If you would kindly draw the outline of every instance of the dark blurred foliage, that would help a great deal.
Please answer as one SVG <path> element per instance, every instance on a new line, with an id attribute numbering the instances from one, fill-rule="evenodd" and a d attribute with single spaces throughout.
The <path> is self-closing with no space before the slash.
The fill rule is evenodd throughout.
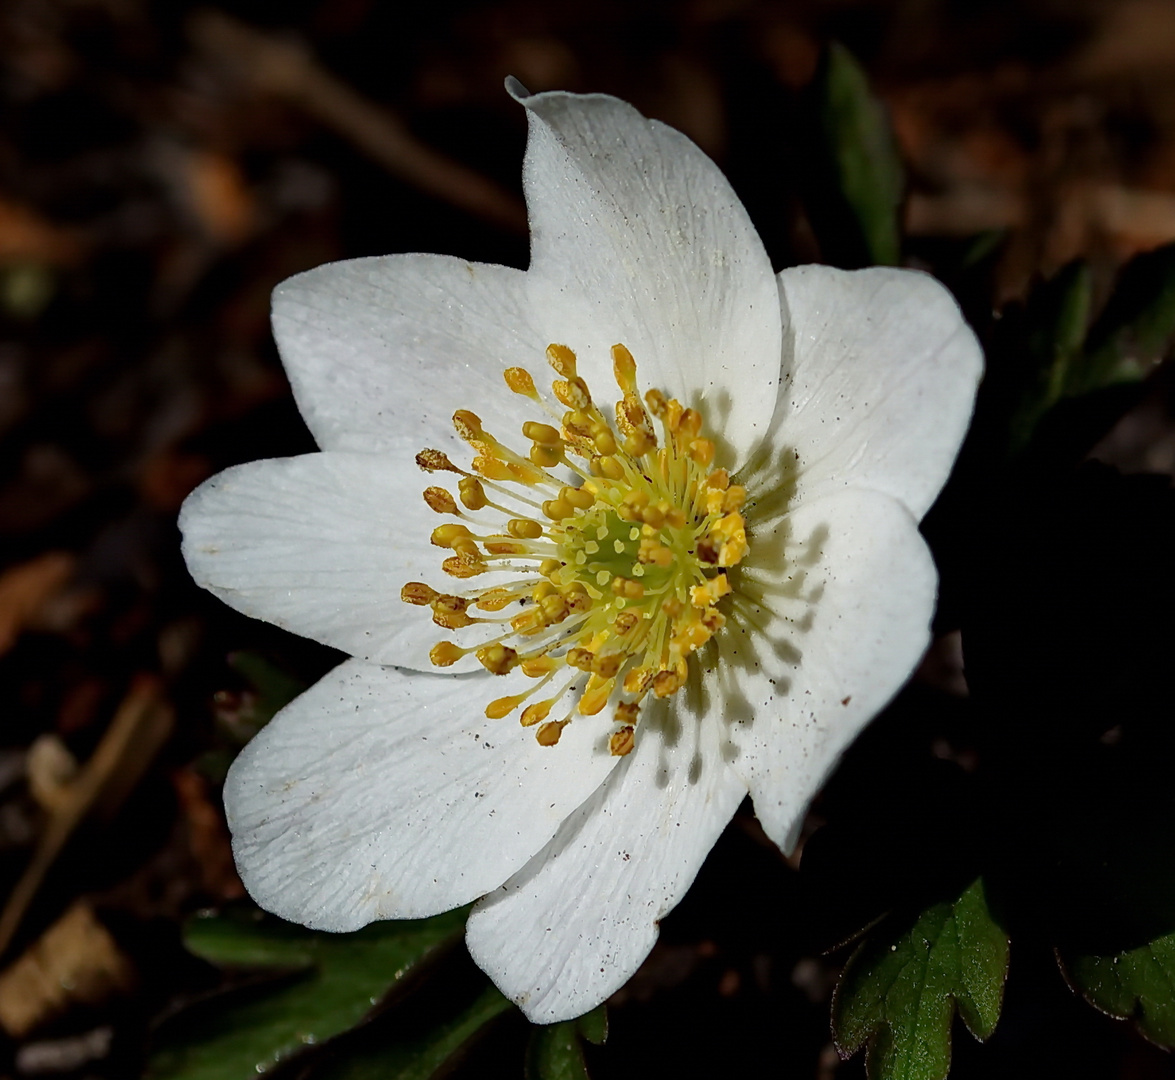
<path id="1" fill-rule="evenodd" d="M 344 256 L 420 250 L 524 267 L 527 236 L 516 226 L 525 120 L 500 87 L 510 73 L 531 87 L 612 92 L 687 133 L 726 169 L 779 267 L 805 261 L 865 263 L 821 142 L 819 82 L 827 41 L 839 40 L 864 64 L 888 109 L 906 170 L 905 262 L 933 270 L 954 289 L 988 348 L 990 374 L 970 444 L 925 530 L 943 571 L 937 641 L 913 684 L 860 739 L 813 811 L 799 873 L 761 834 L 748 807 L 733 822 L 640 972 L 612 1003 L 608 1043 L 584 1051 L 596 1078 L 666 1072 L 861 1077 L 862 1060 L 839 1063 L 829 1037 L 829 1001 L 846 942 L 883 914 L 918 909 L 984 872 L 1014 944 L 1004 1017 L 985 1048 L 957 1033 L 954 1076 L 1170 1077 L 1172 1062 L 1125 1025 L 1093 1013 L 1059 979 L 1053 947 L 1120 949 L 1175 928 L 1170 784 L 1175 438 L 1169 361 L 1142 383 L 1041 404 L 1038 326 L 1063 324 L 1074 276 L 1086 275 L 1093 318 L 1127 259 L 1175 240 L 1175 9 L 1163 1 L 727 0 L 561 5 L 522 0 L 410 5 L 363 0 L 227 3 L 217 8 L 142 0 L 7 0 L 0 8 L 0 701 L 0 875 L 14 887 L 69 792 L 68 777 L 121 722 L 134 732 L 39 886 L 5 953 L 0 1002 L 28 993 L 10 977 L 20 953 L 81 902 L 89 912 L 86 962 L 103 978 L 37 1006 L 0 1046 L 0 1075 L 137 1076 L 153 1023 L 183 1002 L 223 989 L 224 975 L 183 949 L 180 922 L 199 908 L 241 899 L 217 792 L 226 761 L 271 712 L 286 673 L 311 682 L 339 659 L 328 650 L 237 615 L 191 584 L 178 553 L 175 513 L 191 487 L 231 463 L 310 451 L 268 331 L 268 293 L 287 275 Z M 516 1016 L 493 1027 L 463 1058 L 463 1075 L 521 1076 L 526 1034 Z M 448 196 L 447 168 L 489 184 L 480 211 Z M 457 953 L 442 961 L 457 986 L 474 979 Z M 389 1011 L 391 1031 L 413 1025 Z"/>

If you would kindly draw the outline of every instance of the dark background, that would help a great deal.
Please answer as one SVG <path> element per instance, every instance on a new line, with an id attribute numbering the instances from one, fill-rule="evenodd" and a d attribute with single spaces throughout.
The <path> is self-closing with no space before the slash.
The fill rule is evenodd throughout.
<path id="1" fill-rule="evenodd" d="M 39 850 L 45 866 L 0 960 L 0 1075 L 136 1076 L 154 1018 L 181 999 L 215 988 L 219 975 L 181 950 L 179 924 L 196 909 L 241 898 L 218 801 L 222 768 L 265 710 L 267 687 L 249 657 L 310 682 L 336 662 L 335 654 L 236 615 L 193 586 L 179 557 L 175 513 L 195 483 L 235 462 L 314 449 L 293 404 L 268 330 L 268 293 L 285 276 L 335 258 L 420 250 L 524 267 L 528 250 L 519 207 L 525 116 L 501 88 L 508 73 L 531 88 L 611 92 L 684 131 L 726 169 L 779 267 L 806 261 L 849 262 L 821 201 L 811 84 L 828 40 L 841 40 L 865 66 L 889 109 L 908 172 L 907 261 L 950 276 L 987 237 L 983 302 L 996 311 L 1079 255 L 1089 259 L 1099 296 L 1128 257 L 1175 240 L 1175 3 L 1165 0 L 983 2 L 979 0 L 700 0 L 690 3 L 385 3 L 369 0 L 198 5 L 124 0 L 2 0 L 0 21 L 0 892 L 9 893 Z M 647 964 L 616 1001 L 611 1041 L 593 1065 L 603 1077 L 685 1068 L 735 1075 L 862 1076 L 861 1058 L 840 1065 L 828 1037 L 828 1003 L 841 954 L 813 926 L 795 874 L 743 814 L 727 833 Z M 958 1031 L 955 1075 L 1175 1076 L 1169 1057 L 1069 995 L 1046 954 L 1029 952 L 1014 961 L 1006 1014 L 991 1044 L 981 1051 Z M 1141 402 L 1098 446 L 1096 455 L 1130 472 L 1175 473 L 1170 378 L 1160 373 Z M 907 715 L 926 700 L 962 701 L 957 641 L 945 636 L 922 670 Z M 509 1031 L 481 1048 L 505 1075 L 519 1075 Z M 915 723 L 909 743 L 928 761 L 950 755 Z M 40 940 L 33 976 L 22 953 Z M 70 933 L 41 937 L 64 916 Z"/>

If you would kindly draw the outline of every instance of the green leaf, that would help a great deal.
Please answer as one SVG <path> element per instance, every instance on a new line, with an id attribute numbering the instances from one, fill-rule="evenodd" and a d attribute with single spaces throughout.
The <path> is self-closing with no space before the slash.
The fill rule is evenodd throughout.
<path id="1" fill-rule="evenodd" d="M 257 697 L 253 707 L 251 719 L 257 731 L 266 724 L 278 711 L 308 688 L 306 683 L 282 670 L 258 653 L 240 650 L 229 657 L 229 665 L 250 684 Z"/>
<path id="2" fill-rule="evenodd" d="M 1097 1009 L 1120 1019 L 1133 1018 L 1144 1035 L 1153 1042 L 1168 1049 L 1175 1048 L 1175 932 L 1153 940 L 1141 946 L 1111 955 L 1077 955 L 1062 961 L 1069 984 Z"/>
<path id="3" fill-rule="evenodd" d="M 607 1036 L 607 1015 L 605 1006 L 601 1005 L 587 1014 L 576 1019 L 534 1029 L 529 1044 L 526 1063 L 526 1080 L 589 1080 L 582 1044 L 583 1039 L 597 1045 L 602 1044 Z"/>
<path id="4" fill-rule="evenodd" d="M 1025 447 L 1042 416 L 1065 396 L 1085 390 L 1083 347 L 1089 322 L 1092 293 L 1092 279 L 1088 265 L 1080 260 L 1065 266 L 1052 278 L 1034 291 L 1024 312 L 1025 356 L 1019 402 L 1010 423 L 1009 442 L 1013 452 Z"/>
<path id="5" fill-rule="evenodd" d="M 828 148 L 837 185 L 858 226 L 869 262 L 897 266 L 901 254 L 899 212 L 904 186 L 903 171 L 885 107 L 871 93 L 866 74 L 848 50 L 834 41 L 828 51 L 819 92 L 820 122 Z"/>
<path id="6" fill-rule="evenodd" d="M 487 986 L 472 1002 L 412 1035 L 395 1039 L 386 1045 L 347 1051 L 314 1071 L 314 1080 L 428 1080 L 460 1054 L 463 1049 L 485 1026 L 512 1007 L 510 1002 L 493 986 Z"/>
<path id="7" fill-rule="evenodd" d="M 245 1001 L 230 993 L 220 1005 L 193 1010 L 191 1017 L 178 1016 L 151 1060 L 147 1075 L 152 1080 L 246 1080 L 310 1044 L 321 1042 L 356 1025 L 382 997 L 430 952 L 459 935 L 467 913 L 463 909 L 425 920 L 376 923 L 352 934 L 332 934 L 310 931 L 255 912 L 192 919 L 186 928 L 185 941 L 191 951 L 215 964 L 289 972 L 296 976 L 258 987 Z"/>
<path id="8" fill-rule="evenodd" d="M 1149 363 L 1163 354 L 1175 335 L 1175 244 L 1170 244 L 1138 256 L 1125 266 L 1118 278 L 1114 291 L 1090 333 L 1087 351 L 1089 357 L 1084 390 L 1122 379 L 1139 378 Z"/>
<path id="9" fill-rule="evenodd" d="M 949 1073 L 952 1019 L 956 1009 L 972 1034 L 982 1042 L 994 1031 L 1000 1012 L 1008 962 L 1009 940 L 991 917 L 980 878 L 971 884 L 955 901 L 939 902 L 921 912 L 911 926 L 887 920 L 871 931 L 847 963 L 833 1000 L 833 1035 L 839 1051 L 846 1058 L 868 1043 L 867 1071 L 871 1080 L 941 1080 Z"/>

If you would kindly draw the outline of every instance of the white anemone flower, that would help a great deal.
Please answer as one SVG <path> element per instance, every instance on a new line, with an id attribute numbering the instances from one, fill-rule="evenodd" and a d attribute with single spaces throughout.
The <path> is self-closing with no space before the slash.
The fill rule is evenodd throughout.
<path id="1" fill-rule="evenodd" d="M 528 271 L 422 254 L 356 259 L 301 273 L 275 290 L 273 327 L 299 408 L 322 452 L 231 467 L 192 493 L 180 518 L 192 576 L 235 609 L 340 649 L 352 657 L 282 710 L 237 758 L 224 789 L 235 854 L 246 889 L 263 908 L 309 927 L 348 932 L 374 920 L 426 917 L 474 901 L 466 938 L 472 957 L 534 1022 L 568 1019 L 602 1002 L 633 973 L 747 793 L 764 830 L 786 852 L 795 846 L 806 808 L 850 742 L 907 679 L 926 649 L 937 573 L 917 525 L 947 477 L 968 423 L 981 366 L 981 350 L 948 292 L 924 273 L 879 268 L 850 273 L 813 265 L 775 273 L 747 214 L 718 168 L 684 136 L 610 96 L 527 92 L 512 83 L 531 125 L 523 175 L 532 233 Z"/>

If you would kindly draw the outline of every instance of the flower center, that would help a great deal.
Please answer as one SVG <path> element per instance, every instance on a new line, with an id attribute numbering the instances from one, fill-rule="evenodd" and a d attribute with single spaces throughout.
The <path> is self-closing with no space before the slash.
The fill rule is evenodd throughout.
<path id="1" fill-rule="evenodd" d="M 493 719 L 520 709 L 523 726 L 537 725 L 537 741 L 552 746 L 575 715 L 596 715 L 611 703 L 616 727 L 608 743 L 614 756 L 629 753 L 644 701 L 676 694 L 688 676 L 688 658 L 725 624 L 717 603 L 731 590 L 726 571 L 749 551 L 742 508 L 747 492 L 713 467 L 715 444 L 702 435 L 702 415 L 653 389 L 640 396 L 634 360 L 625 345 L 612 346 L 613 370 L 621 395 L 611 424 L 594 404 L 569 347 L 552 344 L 546 356 L 558 375 L 551 388 L 561 413 L 539 394 L 528 371 L 511 367 L 503 373 L 509 389 L 536 402 L 557 425 L 527 421 L 521 431 L 531 445 L 525 458 L 497 440 L 474 413 L 461 409 L 453 416 L 456 430 L 475 452 L 471 471 L 459 468 L 441 451 L 425 450 L 416 456 L 422 469 L 458 474 L 457 495 L 442 487 L 427 487 L 423 498 L 434 511 L 457 518 L 434 529 L 431 543 L 454 552 L 442 562 L 445 572 L 461 580 L 504 569 L 520 576 L 480 591 L 441 593 L 418 581 L 403 586 L 403 601 L 432 608 L 434 623 L 454 631 L 476 624 L 499 623 L 503 632 L 488 643 L 467 647 L 444 640 L 431 649 L 431 662 L 445 668 L 471 652 L 489 672 L 502 676 L 517 668 L 536 682 L 527 691 L 490 701 L 484 712 Z M 550 720 L 550 713 L 570 690 L 572 703 L 566 715 Z M 562 467 L 578 477 L 578 484 L 563 482 L 550 471 Z M 494 523 L 480 527 L 479 511 Z"/>

